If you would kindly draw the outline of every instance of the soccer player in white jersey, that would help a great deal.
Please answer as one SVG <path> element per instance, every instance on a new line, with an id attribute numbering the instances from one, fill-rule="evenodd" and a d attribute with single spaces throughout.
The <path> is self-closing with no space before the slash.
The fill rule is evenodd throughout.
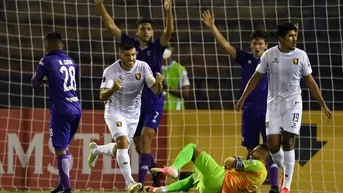
<path id="1" fill-rule="evenodd" d="M 91 168 L 94 167 L 99 154 L 116 157 L 119 166 L 125 180 L 127 189 L 130 193 L 135 192 L 141 189 L 142 184 L 134 181 L 131 173 L 130 158 L 128 153 L 128 149 L 136 130 L 140 115 L 141 103 L 141 95 L 143 87 L 145 84 L 156 94 L 162 93 L 162 84 L 163 76 L 157 72 L 155 79 L 149 66 L 146 62 L 136 60 L 136 50 L 133 44 L 129 43 L 123 43 L 120 47 L 120 59 L 105 69 L 103 73 L 103 78 L 100 90 L 100 98 L 102 101 L 106 101 L 104 117 L 112 137 L 117 142 L 104 145 L 98 145 L 94 142 L 89 143 L 90 153 L 88 163 Z"/>
<path id="2" fill-rule="evenodd" d="M 298 134 L 301 126 L 302 112 L 302 101 L 300 81 L 303 77 L 309 89 L 324 111 L 328 119 L 331 119 L 331 113 L 321 95 L 321 93 L 314 79 L 311 75 L 312 71 L 309 59 L 305 51 L 296 48 L 297 36 L 297 29 L 295 25 L 290 23 L 287 23 L 277 26 L 277 33 L 279 38 L 280 44 L 267 50 L 262 56 L 260 63 L 257 67 L 256 71 L 249 81 L 244 92 L 236 105 L 237 110 L 241 110 L 245 100 L 254 89 L 263 75 L 267 71 L 269 80 L 266 119 L 266 126 L 267 140 L 274 161 L 283 172 L 281 193 L 289 193 L 293 175 L 295 160 L 295 154 L 294 150 L 295 142 L 295 138 Z M 282 144 L 282 149 L 279 148 Z"/>

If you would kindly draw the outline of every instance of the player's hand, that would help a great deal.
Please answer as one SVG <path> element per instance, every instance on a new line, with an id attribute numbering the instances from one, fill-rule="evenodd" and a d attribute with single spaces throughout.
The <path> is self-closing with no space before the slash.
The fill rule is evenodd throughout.
<path id="1" fill-rule="evenodd" d="M 214 14 L 212 13 L 208 10 L 207 10 L 203 12 L 202 16 L 202 20 L 205 25 L 210 28 L 214 26 Z"/>
<path id="2" fill-rule="evenodd" d="M 172 5 L 172 0 L 165 0 L 164 2 L 164 6 L 165 10 L 169 11 L 171 9 Z"/>
<path id="3" fill-rule="evenodd" d="M 97 5 L 102 4 L 104 0 L 94 0 L 95 4 Z"/>
<path id="4" fill-rule="evenodd" d="M 299 29 L 299 24 L 297 23 L 296 22 L 295 26 L 298 31 Z"/>
<path id="5" fill-rule="evenodd" d="M 158 84 L 163 83 L 163 75 L 159 74 L 161 73 L 156 73 L 156 83 Z"/>
<path id="6" fill-rule="evenodd" d="M 325 106 L 324 111 L 328 120 L 331 120 L 332 118 L 332 114 L 329 108 L 327 106 L 326 108 Z"/>
<path id="7" fill-rule="evenodd" d="M 121 89 L 122 87 L 122 80 L 118 78 L 117 81 L 116 79 L 112 88 L 112 90 L 116 92 L 117 91 Z"/>
<path id="8" fill-rule="evenodd" d="M 241 111 L 243 107 L 244 101 L 241 97 L 236 104 L 236 109 L 239 111 Z"/>

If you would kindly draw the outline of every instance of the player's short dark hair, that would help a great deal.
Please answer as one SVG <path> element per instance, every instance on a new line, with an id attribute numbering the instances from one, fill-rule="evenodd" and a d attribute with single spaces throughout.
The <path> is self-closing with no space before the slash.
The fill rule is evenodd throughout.
<path id="1" fill-rule="evenodd" d="M 250 36 L 250 41 L 252 41 L 254 39 L 260 38 L 264 39 L 265 43 L 268 43 L 268 39 L 269 35 L 265 30 L 261 29 L 256 29 L 258 30 L 253 31 Z"/>
<path id="2" fill-rule="evenodd" d="M 119 47 L 121 52 L 125 50 L 130 50 L 136 47 L 135 46 L 132 42 L 123 42 L 121 43 L 120 43 Z"/>
<path id="3" fill-rule="evenodd" d="M 278 36 L 278 37 L 282 36 L 280 37 L 285 37 L 288 32 L 292 30 L 297 31 L 297 27 L 294 24 L 290 23 L 282 23 L 284 24 L 277 25 L 277 28 L 276 33 Z"/>
<path id="4" fill-rule="evenodd" d="M 151 19 L 147 18 L 140 18 L 142 19 L 138 19 L 136 22 L 136 27 L 137 27 L 141 24 L 145 23 L 149 23 L 149 24 L 153 25 L 153 21 Z"/>
<path id="5" fill-rule="evenodd" d="M 44 39 L 48 41 L 48 43 L 58 43 L 62 41 L 62 35 L 61 37 L 60 33 L 53 31 L 54 32 L 50 32 L 46 34 Z"/>

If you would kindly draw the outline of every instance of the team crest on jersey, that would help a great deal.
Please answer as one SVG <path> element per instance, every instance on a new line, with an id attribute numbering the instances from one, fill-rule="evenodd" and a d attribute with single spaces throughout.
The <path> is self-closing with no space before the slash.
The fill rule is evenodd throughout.
<path id="1" fill-rule="evenodd" d="M 299 59 L 300 58 L 293 58 L 293 64 L 298 65 Z"/>
<path id="2" fill-rule="evenodd" d="M 265 122 L 267 123 L 265 125 L 267 129 L 269 126 L 269 122 Z"/>
<path id="3" fill-rule="evenodd" d="M 135 76 L 137 80 L 140 80 L 141 78 L 141 73 L 136 73 Z"/>
<path id="4" fill-rule="evenodd" d="M 121 121 L 117 121 L 116 124 L 119 128 L 120 127 L 122 126 L 122 122 Z"/>

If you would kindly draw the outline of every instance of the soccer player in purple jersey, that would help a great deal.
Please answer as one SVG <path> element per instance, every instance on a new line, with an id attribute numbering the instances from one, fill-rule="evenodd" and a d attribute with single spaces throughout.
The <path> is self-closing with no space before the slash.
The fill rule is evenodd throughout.
<path id="1" fill-rule="evenodd" d="M 265 122 L 267 101 L 268 85 L 267 73 L 261 80 L 253 92 L 245 102 L 242 114 L 242 145 L 247 148 L 247 158 L 252 152 L 253 148 L 259 144 L 261 134 L 263 139 L 263 143 L 267 142 Z M 268 34 L 262 30 L 257 30 L 252 33 L 250 37 L 250 47 L 252 52 L 245 52 L 232 46 L 223 36 L 216 27 L 214 21 L 214 15 L 207 10 L 203 14 L 203 21 L 205 25 L 209 27 L 218 42 L 229 54 L 235 61 L 241 65 L 241 85 L 240 89 L 242 94 L 251 76 L 253 75 L 262 55 L 267 48 L 268 44 L 267 43 Z M 271 188 L 270 193 L 275 193 L 279 192 L 278 185 L 278 166 L 270 160 L 269 164 L 268 162 Z"/>
<path id="2" fill-rule="evenodd" d="M 172 0 L 164 0 L 164 6 L 167 14 L 166 23 L 166 27 L 160 37 L 153 40 L 152 39 L 154 32 L 152 25 L 153 24 L 152 20 L 146 19 L 142 19 L 137 21 L 136 29 L 138 38 L 137 39 L 133 38 L 122 32 L 114 22 L 103 4 L 103 0 L 95 0 L 96 6 L 102 17 L 106 28 L 112 33 L 116 40 L 120 40 L 122 43 L 129 42 L 133 42 L 137 51 L 137 59 L 143 61 L 147 62 L 152 70 L 153 74 L 161 73 L 163 59 L 162 57 L 174 30 L 174 24 L 172 12 Z M 156 95 L 149 89 L 145 86 L 143 89 L 142 98 L 142 103 L 140 121 L 135 134 L 134 141 L 137 151 L 140 155 L 139 168 L 139 174 L 138 181 L 144 185 L 145 178 L 148 170 L 151 168 L 155 167 L 155 162 L 152 154 L 151 153 L 151 144 L 161 119 L 163 111 L 164 99 L 162 94 Z M 159 186 L 158 176 L 154 176 L 154 185 Z"/>
<path id="3" fill-rule="evenodd" d="M 46 35 L 44 39 L 45 48 L 47 53 L 40 61 L 36 72 L 31 79 L 32 86 L 35 90 L 40 87 L 45 76 L 48 78 L 48 83 L 50 91 L 49 102 L 50 100 L 50 130 L 49 130 L 52 143 L 55 150 L 56 159 L 59 176 L 59 183 L 55 188 L 51 190 L 51 193 L 55 193 L 63 191 L 65 193 L 71 192 L 71 189 L 69 176 L 71 156 L 68 147 L 79 126 L 82 112 L 80 102 L 78 97 L 77 84 L 76 82 L 79 76 L 79 71 L 78 67 L 73 59 L 61 51 L 64 47 L 60 33 L 52 32 Z"/>

